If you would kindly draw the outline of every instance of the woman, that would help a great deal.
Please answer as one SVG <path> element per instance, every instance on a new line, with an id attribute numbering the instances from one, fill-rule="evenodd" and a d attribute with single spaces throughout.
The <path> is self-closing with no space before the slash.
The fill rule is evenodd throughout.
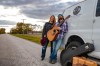
<path id="1" fill-rule="evenodd" d="M 47 32 L 52 28 L 56 21 L 55 16 L 53 14 L 50 18 L 49 22 L 46 22 L 43 29 L 42 38 L 45 37 L 46 37 L 46 42 L 42 48 L 42 51 L 41 60 L 44 60 L 46 51 L 46 49 L 48 45 L 49 41 L 47 37 Z M 49 42 L 51 43 L 51 54 L 53 50 L 53 42 Z"/>
<path id="2" fill-rule="evenodd" d="M 55 64 L 57 61 L 57 53 L 62 43 L 64 36 L 64 35 L 68 30 L 68 26 L 66 20 L 67 19 L 71 16 L 70 15 L 64 19 L 63 15 L 61 14 L 59 14 L 58 17 L 58 23 L 57 21 L 56 26 L 60 24 L 62 25 L 59 27 L 58 26 L 59 33 L 55 41 L 53 41 L 53 48 L 54 46 L 53 51 L 50 57 L 50 63 Z"/>

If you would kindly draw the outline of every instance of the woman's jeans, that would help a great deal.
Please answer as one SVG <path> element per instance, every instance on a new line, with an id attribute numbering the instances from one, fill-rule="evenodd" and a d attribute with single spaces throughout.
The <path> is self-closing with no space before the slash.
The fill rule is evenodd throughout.
<path id="1" fill-rule="evenodd" d="M 48 46 L 49 41 L 50 40 L 46 39 L 46 43 L 45 44 L 42 48 L 42 53 L 41 58 L 45 58 L 47 46 Z M 53 42 L 50 42 L 51 46 L 51 54 L 53 50 Z"/>
<path id="2" fill-rule="evenodd" d="M 62 43 L 62 40 L 64 39 L 58 38 L 54 41 L 53 42 L 53 51 L 50 57 L 51 60 L 57 60 L 57 53 Z"/>

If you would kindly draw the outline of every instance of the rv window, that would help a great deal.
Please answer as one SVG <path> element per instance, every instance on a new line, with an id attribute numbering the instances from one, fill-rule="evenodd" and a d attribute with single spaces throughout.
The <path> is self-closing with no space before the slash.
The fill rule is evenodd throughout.
<path id="1" fill-rule="evenodd" d="M 97 17 L 100 16 L 100 0 L 98 0 L 96 12 L 96 15 Z"/>
<path id="2" fill-rule="evenodd" d="M 82 7 L 78 6 L 73 10 L 73 14 L 76 15 L 80 12 L 81 8 Z"/>

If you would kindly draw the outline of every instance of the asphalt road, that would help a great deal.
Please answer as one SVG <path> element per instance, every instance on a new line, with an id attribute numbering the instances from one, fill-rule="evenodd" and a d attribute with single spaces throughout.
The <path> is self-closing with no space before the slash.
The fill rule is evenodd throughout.
<path id="1" fill-rule="evenodd" d="M 61 66 L 60 63 L 59 59 L 60 51 L 58 53 L 58 59 L 56 64 L 50 64 L 49 61 L 50 52 L 50 48 L 48 46 L 46 56 L 44 61 L 41 61 L 41 50 L 42 46 L 32 42 L 19 38 L 8 34 L 3 34 L 1 35 L 0 36 L 0 66 Z"/>

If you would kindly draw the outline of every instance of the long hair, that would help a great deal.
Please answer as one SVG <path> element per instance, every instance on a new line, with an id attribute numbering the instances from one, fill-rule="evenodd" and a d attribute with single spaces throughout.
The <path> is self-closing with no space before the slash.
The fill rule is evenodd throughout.
<path id="1" fill-rule="evenodd" d="M 54 17 L 53 22 L 54 25 L 56 23 L 56 19 L 54 15 L 52 15 L 51 14 L 50 19 L 53 17 Z M 50 23 L 50 20 L 49 21 Z"/>
<path id="2" fill-rule="evenodd" d="M 64 21 L 64 16 L 61 14 L 59 14 L 58 17 L 58 22 L 60 22 L 60 16 L 62 16 Z"/>

